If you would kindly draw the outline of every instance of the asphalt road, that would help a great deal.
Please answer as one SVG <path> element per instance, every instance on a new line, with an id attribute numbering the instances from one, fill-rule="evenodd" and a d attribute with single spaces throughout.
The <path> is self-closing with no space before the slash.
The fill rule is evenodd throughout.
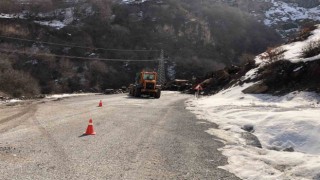
<path id="1" fill-rule="evenodd" d="M 164 93 L 160 99 L 132 98 L 125 95 L 97 95 L 67 98 L 60 100 L 51 100 L 29 101 L 16 104 L 12 106 L 0 105 L 0 179 L 117 179 L 239 179 L 233 175 L 217 167 L 226 164 L 227 160 L 217 149 L 223 145 L 204 131 L 215 126 L 208 122 L 196 120 L 195 116 L 185 109 L 184 102 L 191 96 L 178 94 Z M 97 134 L 93 136 L 81 136 L 87 127 L 89 118 L 93 119 L 94 128 Z M 103 107 L 97 107 L 100 100 L 103 100 Z"/>

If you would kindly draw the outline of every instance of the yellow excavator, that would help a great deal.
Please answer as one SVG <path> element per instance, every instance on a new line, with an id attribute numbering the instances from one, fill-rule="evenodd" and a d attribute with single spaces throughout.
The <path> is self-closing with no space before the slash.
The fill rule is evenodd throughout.
<path id="1" fill-rule="evenodd" d="M 158 76 L 156 72 L 147 72 L 143 71 L 139 73 L 137 73 L 136 80 L 135 84 L 130 84 L 129 89 L 129 95 L 132 96 L 136 97 L 140 97 L 143 95 L 148 95 L 149 97 L 153 97 L 159 99 L 161 95 L 161 85 L 157 85 L 157 80 Z"/>

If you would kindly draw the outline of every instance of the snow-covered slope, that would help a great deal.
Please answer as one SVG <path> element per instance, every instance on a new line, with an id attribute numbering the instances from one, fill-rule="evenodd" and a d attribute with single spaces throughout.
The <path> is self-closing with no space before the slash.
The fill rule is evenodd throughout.
<path id="1" fill-rule="evenodd" d="M 284 51 L 283 55 L 284 57 L 283 58 L 290 61 L 294 63 L 300 62 L 304 62 L 316 60 L 320 58 L 320 54 L 313 57 L 305 58 L 303 58 L 303 50 L 308 47 L 309 44 L 313 42 L 317 42 L 320 41 L 320 25 L 317 25 L 317 29 L 315 29 L 312 33 L 312 35 L 308 37 L 308 39 L 304 41 L 300 41 L 288 44 L 278 47 Z M 260 64 L 261 63 L 263 63 L 267 60 L 263 60 L 263 58 L 266 54 L 267 53 L 262 53 L 262 54 L 256 57 L 255 61 Z"/>
<path id="2" fill-rule="evenodd" d="M 265 12 L 264 13 L 264 17 L 263 21 L 265 25 L 272 27 L 278 30 L 278 32 L 284 36 L 285 37 L 291 36 L 291 34 L 296 33 L 301 27 L 306 22 L 320 22 L 320 6 L 318 6 L 310 8 L 301 7 L 294 3 L 288 3 L 281 1 L 272 1 L 272 7 Z"/>
<path id="3" fill-rule="evenodd" d="M 213 96 L 190 100 L 186 102 L 189 109 L 196 114 L 198 119 L 204 119 L 215 123 L 219 125 L 219 129 L 208 129 L 207 132 L 220 138 L 227 145 L 221 149 L 222 153 L 228 157 L 228 165 L 221 167 L 231 172 L 244 179 L 288 179 L 292 180 L 309 179 L 320 179 L 320 95 L 313 92 L 293 92 L 283 96 L 275 96 L 263 94 L 259 94 L 251 95 L 242 93 L 243 90 L 252 85 L 260 82 L 253 82 L 235 86 L 224 90 Z M 280 47 L 286 50 L 283 57 L 294 63 L 315 60 L 319 60 L 319 55 L 311 58 L 301 58 L 301 49 L 311 41 L 320 39 L 320 26 L 319 26 L 308 39 L 304 41 L 285 45 Z M 262 149 L 257 147 L 250 146 L 244 136 L 246 127 L 252 127 L 252 132 L 260 141 L 262 145 Z M 270 63 L 261 58 L 265 53 L 256 57 L 256 62 L 259 64 L 257 68 L 253 69 L 246 74 L 243 79 L 252 79 L 258 74 L 258 69 Z"/>
<path id="4" fill-rule="evenodd" d="M 265 12 L 265 16 L 266 18 L 264 22 L 267 25 L 272 26 L 270 25 L 275 25 L 281 22 L 286 22 L 303 20 L 308 19 L 320 21 L 320 6 L 319 6 L 312 8 L 308 8 L 300 7 L 296 4 L 284 3 L 286 2 L 278 1 L 273 1 L 272 3 L 273 5 L 269 10 Z"/>

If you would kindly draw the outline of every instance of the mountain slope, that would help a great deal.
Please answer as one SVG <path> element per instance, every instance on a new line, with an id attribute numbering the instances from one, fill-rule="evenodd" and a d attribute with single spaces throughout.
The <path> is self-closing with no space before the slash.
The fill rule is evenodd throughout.
<path id="1" fill-rule="evenodd" d="M 137 62 L 106 62 L 80 61 L 72 56 L 116 59 L 155 59 L 159 58 L 159 52 L 152 51 L 148 52 L 134 51 L 112 51 L 107 49 L 159 50 L 164 48 L 167 68 L 171 70 L 168 79 L 179 78 L 189 78 L 200 75 L 204 72 L 219 68 L 233 63 L 237 63 L 243 54 L 259 54 L 267 47 L 282 42 L 276 32 L 253 19 L 249 15 L 231 7 L 216 5 L 205 1 L 201 4 L 190 0 L 178 1 L 174 0 L 158 1 L 146 1 L 142 3 L 113 3 L 107 0 L 84 0 L 73 2 L 59 1 L 51 1 L 50 7 L 34 6 L 34 4 L 24 5 L 25 11 L 21 11 L 18 6 L 0 15 L 0 28 L 1 42 L 0 47 L 8 52 L 28 51 L 34 53 L 27 55 L 14 53 L 7 57 L 8 53 L 2 53 L 14 70 L 29 73 L 39 84 L 43 93 L 74 91 L 82 90 L 99 91 L 106 88 L 117 88 L 130 83 L 134 78 L 136 72 L 142 69 L 157 69 L 157 63 Z M 46 57 L 38 54 L 57 54 L 64 57 Z M 29 39 L 33 41 L 26 41 L 5 38 L 12 37 L 23 39 Z M 63 46 L 58 46 L 42 42 L 58 44 L 70 44 Z M 75 46 L 88 47 L 81 48 Z"/>

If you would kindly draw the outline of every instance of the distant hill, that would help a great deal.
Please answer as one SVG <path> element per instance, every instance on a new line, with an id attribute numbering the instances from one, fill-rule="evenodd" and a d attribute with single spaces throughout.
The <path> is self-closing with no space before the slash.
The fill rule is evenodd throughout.
<path id="1" fill-rule="evenodd" d="M 316 0 L 274 0 L 260 1 L 244 0 L 218 1 L 212 0 L 212 3 L 225 4 L 239 9 L 250 14 L 255 18 L 266 25 L 271 27 L 277 30 L 284 38 L 288 38 L 295 34 L 302 28 L 320 23 L 320 1 Z"/>

